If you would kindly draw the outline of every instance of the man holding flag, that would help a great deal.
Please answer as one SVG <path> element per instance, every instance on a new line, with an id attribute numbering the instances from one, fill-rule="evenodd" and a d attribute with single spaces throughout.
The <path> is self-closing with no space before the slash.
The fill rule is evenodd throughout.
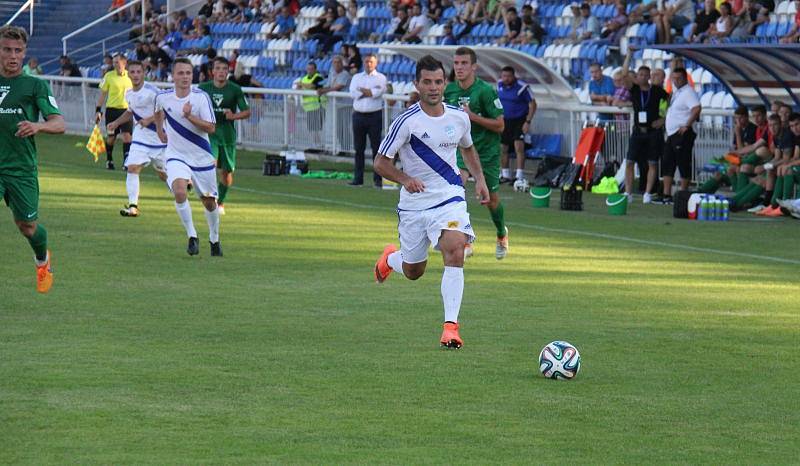
<path id="1" fill-rule="evenodd" d="M 26 237 L 35 255 L 37 275 L 37 292 L 47 293 L 52 285 L 51 255 L 48 246 L 47 232 L 43 226 L 37 223 L 39 204 L 38 163 L 34 136 L 38 133 L 61 134 L 65 129 L 65 124 L 54 98 L 46 82 L 33 76 L 23 74 L 22 69 L 28 37 L 24 29 L 12 26 L 2 26 L 0 30 L 0 195 L 13 212 L 14 220 L 22 235 Z M 41 114 L 46 121 L 38 121 Z"/>
<path id="2" fill-rule="evenodd" d="M 133 85 L 126 69 L 127 59 L 124 55 L 118 54 L 113 59 L 114 69 L 105 74 L 99 86 L 100 94 L 97 103 L 95 121 L 99 123 L 102 115 L 101 111 L 104 102 L 106 106 L 105 118 L 106 124 L 110 123 L 121 117 L 128 107 L 125 98 L 126 93 Z M 108 134 L 106 146 L 107 161 L 106 165 L 109 170 L 114 170 L 113 155 L 114 144 L 116 140 L 116 135 L 121 133 L 123 141 L 123 158 L 127 159 L 131 144 L 131 136 L 132 126 L 130 122 L 125 122 Z"/>

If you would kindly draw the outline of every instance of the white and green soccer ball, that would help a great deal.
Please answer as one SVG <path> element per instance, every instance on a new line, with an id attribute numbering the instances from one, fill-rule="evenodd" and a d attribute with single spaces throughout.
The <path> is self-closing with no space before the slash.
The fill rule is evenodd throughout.
<path id="1" fill-rule="evenodd" d="M 565 341 L 553 341 L 544 347 L 540 353 L 539 358 L 539 367 L 540 371 L 545 377 L 558 380 L 569 380 L 575 377 L 578 373 L 580 369 L 581 357 L 576 347 Z"/>

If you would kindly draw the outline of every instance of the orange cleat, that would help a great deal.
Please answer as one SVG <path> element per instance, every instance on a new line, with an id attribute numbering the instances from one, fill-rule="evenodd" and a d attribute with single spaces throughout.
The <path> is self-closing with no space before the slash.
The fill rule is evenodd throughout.
<path id="1" fill-rule="evenodd" d="M 374 272 L 374 276 L 377 283 L 383 283 L 391 274 L 393 270 L 389 265 L 387 261 L 389 255 L 397 251 L 397 247 L 393 244 L 389 244 L 384 249 L 381 255 L 375 265 Z"/>
<path id="2" fill-rule="evenodd" d="M 443 325 L 443 332 L 440 341 L 442 347 L 457 349 L 462 348 L 463 342 L 459 334 L 459 327 L 458 323 L 446 322 Z"/>
<path id="3" fill-rule="evenodd" d="M 40 266 L 37 265 L 37 283 L 36 288 L 38 293 L 47 293 L 52 286 L 53 280 L 53 276 L 51 266 L 51 253 L 48 249 L 47 256 L 47 261 L 44 265 Z"/>
<path id="4" fill-rule="evenodd" d="M 780 217 L 784 215 L 779 207 L 775 208 L 774 208 L 770 206 L 759 213 L 759 215 L 761 215 L 767 217 Z"/>

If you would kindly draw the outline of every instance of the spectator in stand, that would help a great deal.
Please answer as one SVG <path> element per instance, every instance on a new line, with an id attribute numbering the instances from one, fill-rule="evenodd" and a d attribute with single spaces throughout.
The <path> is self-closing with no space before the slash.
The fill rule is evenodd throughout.
<path id="1" fill-rule="evenodd" d="M 613 96 L 615 92 L 615 87 L 612 78 L 603 75 L 601 65 L 597 63 L 593 63 L 590 67 L 590 73 L 591 79 L 589 83 L 589 87 L 590 97 L 593 105 L 598 105 L 603 106 L 608 104 L 608 98 Z M 601 120 L 609 120 L 613 118 L 613 115 L 604 113 L 599 115 Z"/>
<path id="2" fill-rule="evenodd" d="M 671 29 L 673 26 L 680 35 L 684 28 L 696 20 L 696 14 L 693 0 L 667 0 L 664 4 L 664 8 L 660 10 L 654 10 L 652 14 L 652 21 L 656 24 L 657 32 L 657 39 L 658 43 L 668 44 L 672 42 Z"/>
<path id="3" fill-rule="evenodd" d="M 103 62 L 101 66 L 100 67 L 100 71 L 103 76 L 108 72 L 114 69 L 113 60 L 113 58 L 111 54 L 106 54 L 103 58 Z"/>
<path id="4" fill-rule="evenodd" d="M 428 17 L 430 24 L 437 24 L 440 20 L 444 10 L 443 4 L 442 0 L 429 0 L 428 5 L 426 16 Z"/>
<path id="5" fill-rule="evenodd" d="M 591 40 L 598 39 L 600 35 L 600 25 L 598 19 L 591 14 L 590 4 L 584 2 L 580 7 L 580 19 L 570 35 L 571 42 L 577 44 L 587 40 Z"/>
<path id="6" fill-rule="evenodd" d="M 800 36 L 800 0 L 795 0 L 794 4 L 796 8 L 796 12 L 793 24 L 791 28 L 785 36 L 780 39 L 780 43 L 788 44 L 793 43 L 797 43 Z"/>
<path id="7" fill-rule="evenodd" d="M 615 16 L 605 24 L 601 32 L 601 38 L 607 39 L 611 45 L 618 46 L 622 37 L 623 37 L 627 28 L 629 20 L 626 14 L 626 5 L 623 1 L 619 0 L 616 3 L 616 16 Z"/>
<path id="8" fill-rule="evenodd" d="M 232 81 L 241 87 L 264 87 L 262 83 L 256 79 L 250 74 L 245 72 L 244 66 L 241 62 L 237 62 L 234 71 L 233 76 L 230 81 Z"/>
<path id="9" fill-rule="evenodd" d="M 135 53 L 136 61 L 142 62 L 149 57 L 149 47 L 147 44 L 140 41 L 136 41 L 135 49 Z"/>
<path id="10" fill-rule="evenodd" d="M 703 42 L 705 39 L 711 25 L 715 24 L 719 18 L 719 11 L 717 11 L 717 4 L 715 0 L 706 0 L 703 3 L 703 9 L 696 14 L 694 25 L 692 25 L 692 32 L 689 38 L 689 42 Z"/>
<path id="11" fill-rule="evenodd" d="M 693 175 L 692 168 L 692 156 L 696 135 L 693 129 L 693 125 L 699 118 L 702 109 L 697 95 L 692 87 L 688 83 L 687 74 L 685 68 L 675 68 L 671 74 L 674 86 L 674 91 L 667 111 L 665 128 L 667 136 L 666 147 L 662 159 L 661 170 L 663 178 L 663 195 L 660 200 L 662 204 L 672 204 L 672 185 L 676 167 L 680 169 L 681 177 L 681 190 L 687 190 Z"/>
<path id="12" fill-rule="evenodd" d="M 364 64 L 359 49 L 353 44 L 344 44 L 341 51 L 341 54 L 344 60 L 344 67 L 353 75 L 359 72 Z"/>
<path id="13" fill-rule="evenodd" d="M 419 5 L 415 5 L 412 9 L 412 16 L 408 23 L 408 30 L 402 37 L 401 41 L 408 43 L 418 44 L 422 42 L 422 38 L 427 34 L 431 24 L 430 20 L 422 11 L 422 7 Z"/>
<path id="14" fill-rule="evenodd" d="M 200 50 L 204 51 L 212 47 L 213 41 L 211 35 L 210 27 L 206 25 L 202 27 L 202 36 L 198 38 L 200 40 L 197 47 Z"/>
<path id="15" fill-rule="evenodd" d="M 732 13 L 732 8 L 729 2 L 723 2 L 719 7 L 720 16 L 717 19 L 709 28 L 704 42 L 713 42 L 715 43 L 729 36 L 733 32 L 734 24 Z"/>
<path id="16" fill-rule="evenodd" d="M 214 0 L 206 0 L 206 3 L 202 6 L 198 12 L 198 16 L 201 16 L 207 18 L 212 18 L 214 11 Z"/>
<path id="17" fill-rule="evenodd" d="M 613 95 L 608 97 L 608 105 L 611 105 L 621 107 L 628 107 L 632 106 L 631 101 L 631 95 L 629 90 L 625 85 L 625 76 L 627 72 L 622 70 L 618 70 L 613 75 L 613 82 L 615 87 L 615 91 Z M 628 113 L 615 114 L 615 119 L 619 121 L 627 121 L 629 117 Z"/>
<path id="18" fill-rule="evenodd" d="M 321 58 L 327 55 L 335 43 L 342 41 L 349 32 L 350 26 L 349 20 L 347 19 L 346 12 L 343 6 L 339 5 L 337 13 L 342 16 L 338 16 L 331 11 L 326 14 L 326 24 L 329 23 L 330 25 L 327 29 L 327 31 L 323 30 L 310 36 L 312 40 L 315 39 L 319 41 L 319 46 L 317 52 L 317 56 Z"/>
<path id="19" fill-rule="evenodd" d="M 317 20 L 314 26 L 310 27 L 305 33 L 306 39 L 313 39 L 316 37 L 323 37 L 331 34 L 331 27 L 335 18 L 335 10 L 327 9 Z"/>
<path id="20" fill-rule="evenodd" d="M 180 10 L 178 13 L 178 19 L 177 30 L 184 34 L 189 32 L 193 26 L 193 19 L 189 18 L 185 10 Z"/>
<path id="21" fill-rule="evenodd" d="M 270 38 L 275 39 L 288 39 L 295 30 L 296 26 L 295 19 L 292 15 L 288 6 L 284 6 L 279 14 L 275 19 L 276 26 L 271 35 L 270 33 Z"/>
<path id="22" fill-rule="evenodd" d="M 453 28 L 451 23 L 448 23 L 443 26 L 443 34 L 439 40 L 439 45 L 457 45 L 458 43 L 453 33 Z"/>
<path id="23" fill-rule="evenodd" d="M 358 13 L 358 8 L 357 4 L 355 0 L 351 0 L 348 5 L 346 14 L 349 21 L 352 26 L 358 26 L 359 22 Z"/>
<path id="24" fill-rule="evenodd" d="M 751 31 L 755 28 L 754 24 L 758 15 L 758 5 L 754 8 L 749 0 L 742 0 L 742 7 L 738 13 L 734 13 L 733 18 L 734 28 L 730 36 L 732 38 L 743 39 L 752 35 Z"/>
<path id="25" fill-rule="evenodd" d="M 389 28 L 386 35 L 386 39 L 390 41 L 400 40 L 405 35 L 408 30 L 409 21 L 407 9 L 403 8 L 398 8 L 395 16 L 391 21 Z"/>
<path id="26" fill-rule="evenodd" d="M 230 58 L 228 58 L 229 68 L 229 73 L 232 73 L 231 74 L 235 71 L 237 63 L 238 63 L 239 56 L 239 52 L 238 50 L 234 50 L 231 54 Z"/>
<path id="27" fill-rule="evenodd" d="M 26 65 L 23 66 L 23 74 L 28 75 L 35 76 L 44 74 L 43 73 L 42 69 L 39 65 L 36 57 L 30 57 Z"/>
<path id="28" fill-rule="evenodd" d="M 183 40 L 183 35 L 179 29 L 178 31 L 178 26 L 174 23 L 169 25 L 169 32 L 164 39 L 162 43 L 162 47 L 166 48 L 168 53 L 172 56 L 179 50 Z"/>
<path id="29" fill-rule="evenodd" d="M 121 11 L 117 13 L 112 16 L 112 22 L 124 22 L 127 18 L 127 14 L 125 10 L 121 10 Z M 112 0 L 111 5 L 108 11 L 110 12 L 122 7 L 126 4 L 126 0 Z"/>
<path id="30" fill-rule="evenodd" d="M 522 7 L 522 13 L 521 17 L 522 25 L 522 29 L 520 35 L 511 43 L 524 45 L 525 44 L 541 44 L 545 33 L 543 29 L 537 20 L 534 15 L 534 9 L 532 5 L 527 4 Z"/>
<path id="31" fill-rule="evenodd" d="M 510 7 L 506 12 L 506 14 L 503 19 L 505 27 L 505 34 L 497 40 L 497 44 L 501 45 L 514 43 L 514 41 L 518 39 L 522 31 L 522 19 L 518 16 L 517 11 L 514 7 Z"/>
<path id="32" fill-rule="evenodd" d="M 149 46 L 150 58 L 153 65 L 157 66 L 161 63 L 166 63 L 168 66 L 172 60 L 168 54 L 164 50 L 160 48 L 156 42 L 151 42 Z"/>

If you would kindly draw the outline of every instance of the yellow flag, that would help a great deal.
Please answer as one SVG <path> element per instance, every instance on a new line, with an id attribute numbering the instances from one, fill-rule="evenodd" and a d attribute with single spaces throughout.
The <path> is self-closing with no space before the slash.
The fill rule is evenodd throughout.
<path id="1" fill-rule="evenodd" d="M 94 161 L 97 162 L 98 161 L 98 157 L 106 152 L 106 147 L 104 139 L 102 134 L 98 125 L 96 124 L 94 127 L 92 132 L 86 145 L 87 150 L 94 156 Z"/>

